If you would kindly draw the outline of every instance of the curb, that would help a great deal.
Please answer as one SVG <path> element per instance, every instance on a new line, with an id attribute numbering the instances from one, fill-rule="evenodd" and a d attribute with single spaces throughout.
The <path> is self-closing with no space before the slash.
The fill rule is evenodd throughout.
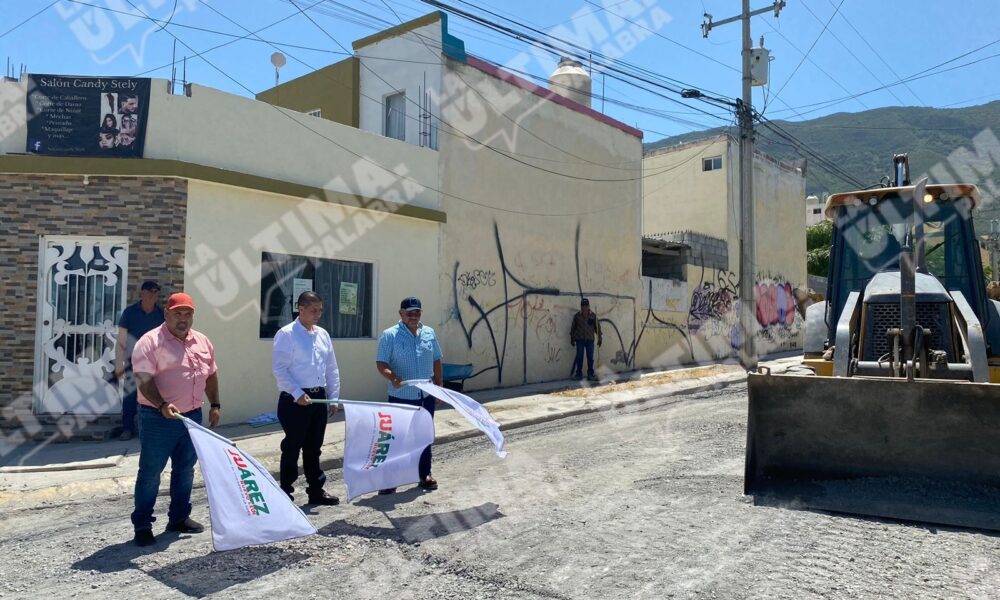
<path id="1" fill-rule="evenodd" d="M 0 467 L 0 474 L 21 474 L 32 473 L 53 472 L 74 471 L 115 467 L 119 465 L 127 453 L 123 451 L 121 455 L 96 459 L 88 461 L 84 461 L 46 465 L 16 466 L 8 466 Z"/>
<path id="2" fill-rule="evenodd" d="M 9 511 L 46 509 L 75 504 L 99 497 L 105 499 L 131 495 L 135 476 L 113 477 L 40 488 L 26 492 L 0 492 L 0 508 Z M 506 422 L 500 428 L 504 432 L 581 415 L 606 411 L 618 410 L 632 406 L 657 403 L 669 398 L 725 388 L 731 385 L 745 381 L 747 374 L 740 372 L 727 375 L 718 375 L 715 381 L 665 391 L 648 396 L 641 396 L 592 406 L 552 412 L 544 415 L 527 417 Z M 436 438 L 434 444 L 445 444 L 483 435 L 477 428 L 470 428 L 448 433 Z M 121 455 L 110 465 L 108 459 L 101 459 L 87 463 L 71 463 L 75 470 L 117 466 L 125 456 Z M 45 472 L 66 469 L 66 464 L 56 466 L 18 467 L 4 467 L 23 471 L 5 471 L 10 473 Z M 339 469 L 344 465 L 342 456 L 320 461 L 320 466 L 322 470 Z M 82 493 L 85 497 L 39 505 L 58 497 L 73 496 Z M 278 452 L 255 457 L 264 462 L 279 456 Z M 205 485 L 203 479 L 197 478 L 192 489 L 203 489 Z M 158 496 L 168 496 L 170 492 L 163 490 Z M 272 476 L 278 477 L 276 472 L 271 472 Z M 22 506 L 9 506 L 15 503 Z"/>

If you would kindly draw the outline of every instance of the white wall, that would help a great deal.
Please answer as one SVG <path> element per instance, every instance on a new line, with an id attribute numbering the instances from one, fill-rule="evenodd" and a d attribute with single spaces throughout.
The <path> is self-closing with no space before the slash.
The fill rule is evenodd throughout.
<path id="1" fill-rule="evenodd" d="M 26 86 L 18 82 L 0 80 L 0 154 L 24 153 L 26 149 L 27 132 L 26 121 Z"/>
<path id="2" fill-rule="evenodd" d="M 608 124 L 517 87 L 470 66 L 448 60 L 444 87 L 456 92 L 443 107 L 443 119 L 469 136 L 451 135 L 441 137 L 442 190 L 451 195 L 442 199 L 449 218 L 443 229 L 441 263 L 442 331 L 447 362 L 470 363 L 483 374 L 466 382 L 470 390 L 567 378 L 570 373 L 574 349 L 569 343 L 569 329 L 582 292 L 590 298 L 592 310 L 604 320 L 605 337 L 598 359 L 605 368 L 616 372 L 634 367 L 635 322 L 639 297 L 641 139 Z M 489 143 L 494 149 L 484 147 L 469 138 Z M 504 107 L 505 117 L 493 108 Z"/>
<path id="3" fill-rule="evenodd" d="M 359 123 L 360 129 L 380 135 L 384 135 L 384 100 L 387 95 L 405 92 L 407 100 L 405 105 L 406 115 L 405 142 L 414 145 L 421 145 L 420 130 L 420 107 L 425 105 L 424 92 L 429 91 L 432 118 L 429 121 L 433 128 L 438 128 L 439 104 L 442 77 L 441 56 L 441 41 L 442 25 L 438 21 L 381 41 L 359 48 L 356 54 L 360 60 L 360 80 Z"/>
<path id="4" fill-rule="evenodd" d="M 370 197 L 412 204 L 435 209 L 441 206 L 437 191 L 438 153 L 365 132 L 354 128 L 194 84 L 191 97 L 167 94 L 165 80 L 153 80 L 143 158 L 178 160 Z M 7 116 L 11 123 L 21 123 L 7 135 L 0 134 L 0 153 L 24 153 L 26 140 L 24 89 L 17 83 L 0 82 L 0 132 L 4 131 L 2 117 Z"/>
<path id="5" fill-rule="evenodd" d="M 825 205 L 825 201 L 819 197 L 813 196 L 808 196 L 805 205 L 806 211 L 805 222 L 806 228 L 817 224 L 825 220 L 825 216 L 823 212 Z"/>
<path id="6" fill-rule="evenodd" d="M 639 358 L 661 366 L 679 358 L 686 361 L 712 360 L 732 354 L 740 342 L 736 307 L 740 266 L 740 226 L 738 145 L 723 137 L 658 150 L 644 158 L 644 232 L 648 234 L 686 230 L 727 240 L 729 269 L 719 270 L 688 266 L 688 304 L 683 312 L 654 307 L 655 318 L 645 316 Z M 802 315 L 795 308 L 795 291 L 807 288 L 803 223 L 805 178 L 801 171 L 757 154 L 754 161 L 755 287 L 758 353 L 766 353 L 800 346 Z M 703 172 L 702 159 L 722 155 L 723 170 Z"/>
<path id="7" fill-rule="evenodd" d="M 191 97 L 173 96 L 157 91 L 161 86 L 154 84 L 144 157 L 149 158 L 174 159 L 235 170 L 267 177 L 433 208 L 439 208 L 439 195 L 430 188 L 437 188 L 437 153 L 378 136 L 344 125 L 200 86 L 195 86 Z M 401 176 L 393 175 L 387 168 Z"/>
<path id="8" fill-rule="evenodd" d="M 259 338 L 261 283 L 261 251 L 374 263 L 373 292 L 376 308 L 371 339 L 333 340 L 341 371 L 342 397 L 365 400 L 384 400 L 386 381 L 375 372 L 375 350 L 379 333 L 398 321 L 398 303 L 403 296 L 418 295 L 426 306 L 438 306 L 437 259 L 440 224 L 311 200 L 304 200 L 221 185 L 191 181 L 189 187 L 184 289 L 194 297 L 197 306 L 195 328 L 210 337 L 216 349 L 225 422 L 236 422 L 275 409 L 277 393 L 270 367 L 272 340 Z"/>
<path id="9" fill-rule="evenodd" d="M 682 230 L 689 230 L 705 235 L 728 240 L 735 232 L 731 227 L 732 219 L 729 214 L 730 179 L 739 166 L 732 163 L 727 138 L 719 137 L 714 139 L 683 144 L 677 147 L 661 149 L 646 155 L 643 160 L 644 178 L 643 203 L 643 234 L 649 235 Z M 722 169 L 705 172 L 701 169 L 703 159 L 722 156 Z"/>

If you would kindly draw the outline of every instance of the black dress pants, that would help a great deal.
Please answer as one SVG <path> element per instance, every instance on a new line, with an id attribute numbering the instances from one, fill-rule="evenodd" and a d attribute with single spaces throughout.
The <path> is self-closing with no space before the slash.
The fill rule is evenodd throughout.
<path id="1" fill-rule="evenodd" d="M 301 453 L 303 469 L 307 484 L 307 494 L 314 496 L 320 494 L 326 479 L 319 462 L 327 421 L 329 407 L 325 404 L 311 404 L 304 406 L 298 405 L 290 394 L 283 392 L 279 395 L 277 415 L 285 435 L 281 443 L 280 474 L 280 486 L 287 493 L 291 494 L 293 490 L 292 485 L 298 477 L 298 460 Z M 312 399 L 326 399 L 325 387 L 303 389 Z"/>

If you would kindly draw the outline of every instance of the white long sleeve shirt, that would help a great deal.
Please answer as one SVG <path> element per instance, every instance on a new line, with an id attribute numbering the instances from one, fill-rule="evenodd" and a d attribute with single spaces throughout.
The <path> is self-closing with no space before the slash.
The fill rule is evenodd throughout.
<path id="1" fill-rule="evenodd" d="M 317 325 L 310 332 L 297 319 L 279 330 L 273 340 L 272 369 L 279 392 L 286 392 L 297 400 L 304 392 L 304 388 L 325 387 L 329 399 L 339 398 L 340 385 L 339 370 L 331 339 L 327 331 Z"/>

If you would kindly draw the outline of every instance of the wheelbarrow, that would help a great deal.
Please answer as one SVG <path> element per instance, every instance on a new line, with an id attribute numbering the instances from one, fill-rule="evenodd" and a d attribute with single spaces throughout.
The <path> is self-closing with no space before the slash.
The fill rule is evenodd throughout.
<path id="1" fill-rule="evenodd" d="M 461 392 L 463 391 L 465 379 L 471 376 L 473 369 L 473 364 L 460 364 L 442 363 L 442 370 L 443 387 L 454 391 Z"/>

